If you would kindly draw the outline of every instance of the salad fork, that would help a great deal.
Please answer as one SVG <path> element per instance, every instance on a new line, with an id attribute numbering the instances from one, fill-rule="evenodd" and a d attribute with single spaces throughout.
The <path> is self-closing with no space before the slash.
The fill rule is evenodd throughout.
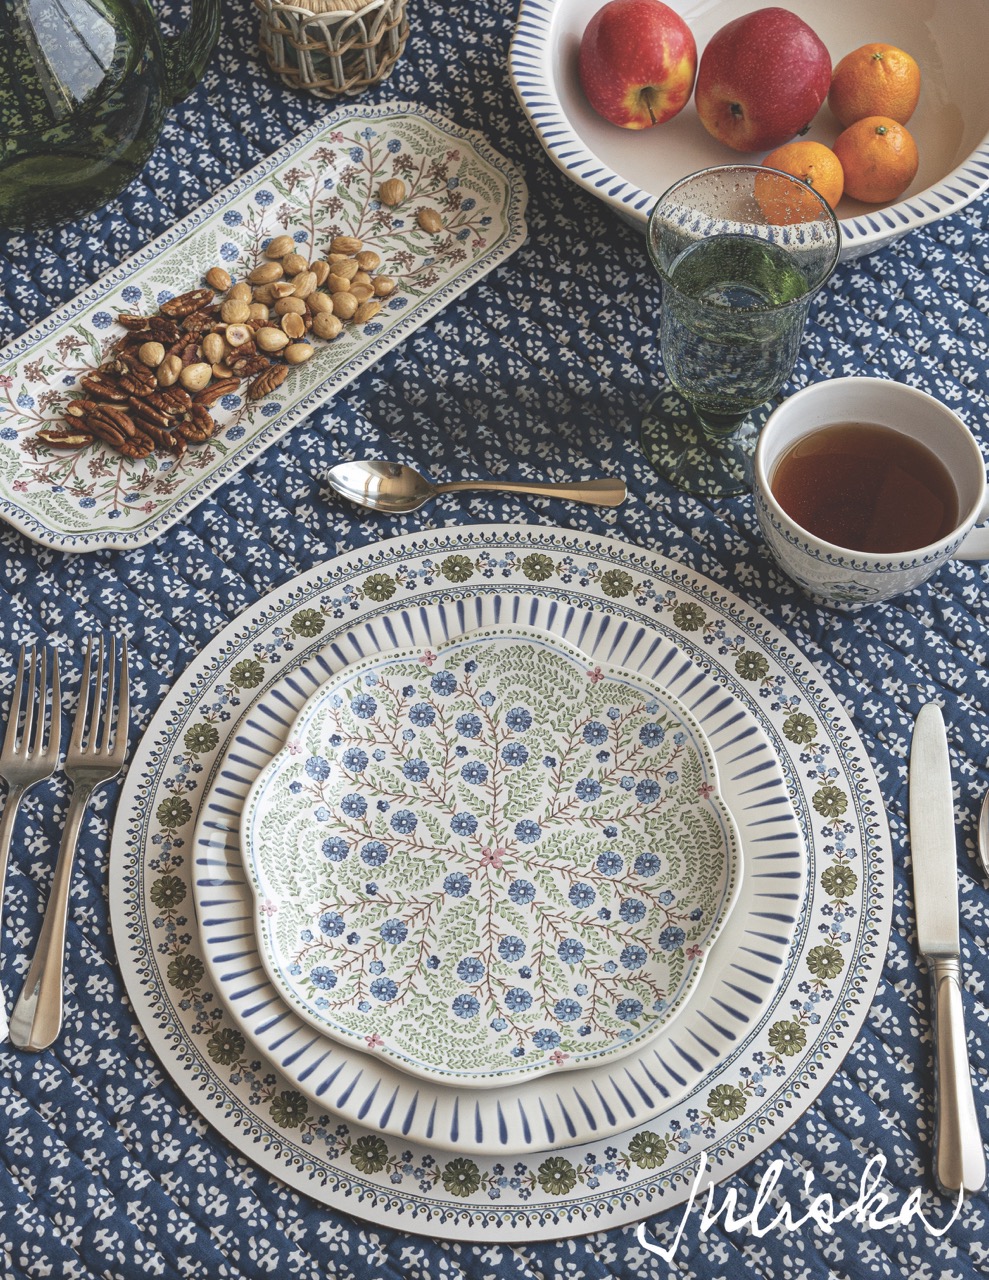
<path id="1" fill-rule="evenodd" d="M 101 636 L 94 671 L 92 638 L 88 641 L 78 707 L 65 763 L 65 774 L 74 785 L 44 920 L 35 953 L 23 989 L 10 1016 L 10 1038 L 17 1047 L 37 1051 L 47 1048 L 59 1034 L 63 1014 L 63 976 L 66 923 L 72 867 L 84 813 L 94 790 L 120 773 L 126 751 L 129 710 L 126 638 L 122 639 L 118 679 L 115 638 L 111 638 L 107 681 L 104 677 L 104 643 Z"/>
<path id="2" fill-rule="evenodd" d="M 25 679 L 28 649 L 22 644 L 3 747 L 0 751 L 0 776 L 8 785 L 7 797 L 0 819 L 0 913 L 1 917 L 6 872 L 12 836 L 21 800 L 30 788 L 51 776 L 58 762 L 60 733 L 60 696 L 58 654 L 54 652 L 51 671 L 50 714 L 47 710 L 49 698 L 48 651 L 42 647 L 39 672 L 38 646 L 31 647 L 29 673 Z M 0 990 L 0 1040 L 6 1037 L 6 1006 Z"/>

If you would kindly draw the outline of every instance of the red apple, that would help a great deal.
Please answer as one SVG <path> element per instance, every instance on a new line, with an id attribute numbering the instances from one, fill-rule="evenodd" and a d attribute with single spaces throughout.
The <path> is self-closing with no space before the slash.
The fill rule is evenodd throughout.
<path id="1" fill-rule="evenodd" d="M 592 18 L 581 38 L 579 57 L 579 76 L 585 94 L 594 111 L 610 122 L 630 129 L 641 129 L 665 122 L 680 112 L 690 98 L 697 66 L 696 43 L 686 22 L 661 0 L 610 0 Z"/>
<path id="2" fill-rule="evenodd" d="M 703 51 L 697 76 L 695 103 L 698 115 L 708 132 L 737 151 L 764 151 L 776 147 L 805 131 L 821 106 L 830 88 L 831 60 L 826 46 L 803 20 L 789 10 L 773 7 L 754 11 L 729 22 L 713 36 Z"/>

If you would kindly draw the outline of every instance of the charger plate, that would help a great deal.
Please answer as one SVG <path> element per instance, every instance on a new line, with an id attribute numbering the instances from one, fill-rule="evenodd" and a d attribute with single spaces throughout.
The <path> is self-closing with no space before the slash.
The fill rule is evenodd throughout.
<path id="1" fill-rule="evenodd" d="M 290 1186 L 375 1223 L 439 1239 L 524 1241 L 597 1231 L 665 1210 L 688 1198 L 701 1152 L 720 1181 L 764 1150 L 794 1123 L 838 1068 L 867 1012 L 882 971 L 891 913 L 891 848 L 882 799 L 869 760 L 839 702 L 788 640 L 736 597 L 668 560 L 611 540 L 553 528 L 491 525 L 445 529 L 387 541 L 338 558 L 273 592 L 220 634 L 173 687 L 134 756 L 121 798 L 111 852 L 111 916 L 121 967 L 138 1019 L 177 1084 L 232 1145 Z M 506 585 L 531 596 L 609 614 L 674 641 L 758 719 L 780 756 L 810 853 L 809 880 L 795 958 L 769 1012 L 686 1093 L 643 1124 L 631 1124 L 603 1144 L 558 1140 L 507 1165 L 499 1158 L 446 1154 L 322 1113 L 255 1051 L 216 996 L 197 933 L 190 929 L 191 843 L 211 766 L 230 744 L 255 693 L 281 664 L 298 664 L 359 622 L 442 597 L 457 606 Z"/>
<path id="2" fill-rule="evenodd" d="M 552 634 L 514 624 L 368 657 L 331 676 L 300 711 L 286 743 L 252 784 L 241 815 L 241 845 L 253 895 L 257 948 L 273 984 L 302 1018 L 332 1039 L 389 1060 L 416 1077 L 442 1084 L 495 1088 L 623 1058 L 655 1037 L 683 1009 L 737 896 L 741 867 L 738 831 L 719 793 L 714 753 L 690 712 L 650 678 L 602 664 Z"/>

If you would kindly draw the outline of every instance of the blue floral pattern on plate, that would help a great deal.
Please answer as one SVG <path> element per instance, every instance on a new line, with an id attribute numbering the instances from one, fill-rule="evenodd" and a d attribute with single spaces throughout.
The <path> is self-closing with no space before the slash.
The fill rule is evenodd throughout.
<path id="1" fill-rule="evenodd" d="M 740 873 L 739 835 L 718 793 L 714 757 L 699 726 L 686 709 L 646 678 L 604 668 L 555 638 L 516 628 L 473 635 L 440 648 L 386 655 L 346 668 L 307 703 L 285 748 L 261 775 L 247 800 L 242 823 L 245 861 L 257 895 L 259 949 L 273 980 L 296 1009 L 326 1033 L 387 1056 L 426 1078 L 479 1086 L 620 1057 L 652 1037 L 681 1010 L 736 897 Z"/>

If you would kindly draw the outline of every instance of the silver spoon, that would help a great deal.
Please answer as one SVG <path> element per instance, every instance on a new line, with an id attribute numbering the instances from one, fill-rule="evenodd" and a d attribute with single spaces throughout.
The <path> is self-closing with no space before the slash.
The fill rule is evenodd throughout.
<path id="1" fill-rule="evenodd" d="M 978 833 L 978 850 L 980 859 L 985 875 L 989 879 L 989 792 L 987 792 L 980 813 Z"/>
<path id="2" fill-rule="evenodd" d="M 601 506 L 615 507 L 627 497 L 626 483 L 617 477 L 577 482 L 526 482 L 474 480 L 434 483 L 410 466 L 386 461 L 365 460 L 337 464 L 327 474 L 327 480 L 334 491 L 355 504 L 375 510 L 393 513 L 413 512 L 430 499 L 442 493 L 474 489 L 559 497 Z"/>

